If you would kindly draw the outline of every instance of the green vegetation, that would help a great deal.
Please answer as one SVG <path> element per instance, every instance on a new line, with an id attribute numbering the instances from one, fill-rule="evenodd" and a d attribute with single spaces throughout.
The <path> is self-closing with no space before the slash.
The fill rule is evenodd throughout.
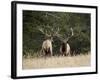
<path id="1" fill-rule="evenodd" d="M 90 18 L 90 14 L 84 13 L 77 13 L 61 12 L 54 12 L 38 11 L 28 11 L 24 10 L 23 13 L 23 55 L 38 55 L 41 49 L 42 43 L 45 39 L 44 33 L 43 35 L 41 32 L 37 29 L 41 27 L 44 28 L 46 29 L 44 30 L 50 31 L 51 28 L 52 30 L 52 28 L 56 30 L 56 28 L 60 27 L 60 34 L 64 36 L 65 37 L 71 36 L 70 35 L 70 28 L 72 27 L 74 32 L 74 36 L 71 38 L 70 39 L 68 42 L 70 44 L 71 48 L 77 50 L 76 52 L 79 51 L 79 52 L 84 54 L 85 53 L 89 51 L 90 51 L 90 44 L 91 46 L 90 42 L 91 36 L 90 37 L 91 33 L 90 34 L 91 30 L 90 20 L 91 22 Z M 59 52 L 59 48 L 61 44 L 60 40 L 56 37 L 54 37 L 53 48 L 53 52 L 54 54 L 58 54 Z"/>

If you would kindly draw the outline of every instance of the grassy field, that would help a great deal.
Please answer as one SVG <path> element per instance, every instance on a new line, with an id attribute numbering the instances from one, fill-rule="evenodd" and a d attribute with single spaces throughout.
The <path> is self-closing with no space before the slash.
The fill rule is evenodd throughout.
<path id="1" fill-rule="evenodd" d="M 23 58 L 22 65 L 23 69 L 31 69 L 46 68 L 53 68 L 68 67 L 75 67 L 86 66 L 90 66 L 91 64 L 91 55 L 89 54 L 85 55 L 83 55 L 71 56 L 73 57 L 69 56 L 58 56 L 60 57 L 55 56 L 44 58 L 45 57 L 39 58 Z"/>

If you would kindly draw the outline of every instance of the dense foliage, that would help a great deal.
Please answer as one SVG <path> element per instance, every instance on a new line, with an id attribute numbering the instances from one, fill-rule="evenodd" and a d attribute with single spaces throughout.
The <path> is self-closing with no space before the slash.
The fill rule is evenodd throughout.
<path id="1" fill-rule="evenodd" d="M 38 11 L 28 11 L 24 10 L 23 13 L 23 55 L 29 55 L 27 54 L 35 55 L 39 54 L 40 50 L 41 50 L 42 42 L 44 41 L 45 37 L 45 35 L 41 33 L 38 29 L 40 27 L 44 28 L 48 31 L 50 31 L 50 29 L 54 28 L 55 30 L 58 26 L 61 30 L 60 29 L 60 34 L 65 35 L 65 37 L 68 37 L 70 34 L 70 28 L 72 27 L 74 32 L 74 36 L 67 42 L 70 44 L 72 51 L 73 49 L 75 50 L 80 52 L 78 53 L 84 53 L 90 51 L 90 42 L 91 38 L 90 33 L 91 35 L 90 31 L 91 30 L 90 19 L 90 14 L 84 13 L 77 13 L 61 12 L 54 12 Z M 54 54 L 58 54 L 59 52 L 59 48 L 61 44 L 60 40 L 56 37 L 54 37 L 53 48 L 53 52 Z M 48 26 L 50 27 L 47 27 Z"/>

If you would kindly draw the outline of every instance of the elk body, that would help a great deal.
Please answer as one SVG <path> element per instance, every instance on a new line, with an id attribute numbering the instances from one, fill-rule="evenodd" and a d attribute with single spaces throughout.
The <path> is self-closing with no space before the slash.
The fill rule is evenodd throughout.
<path id="1" fill-rule="evenodd" d="M 52 41 L 50 39 L 46 39 L 48 40 L 43 41 L 42 48 L 42 53 L 46 56 L 52 56 Z"/>
<path id="2" fill-rule="evenodd" d="M 52 46 L 53 38 L 55 33 L 54 29 L 49 26 L 45 26 L 45 28 L 41 28 L 43 27 L 39 28 L 40 33 L 41 31 L 43 35 L 44 33 L 45 39 L 42 44 L 41 54 L 45 56 L 52 56 L 53 55 Z M 46 29 L 47 28 L 49 29 Z"/>
<path id="3" fill-rule="evenodd" d="M 61 55 L 67 56 L 72 54 L 69 52 L 71 51 L 70 48 L 70 44 L 69 46 L 68 41 L 73 35 L 73 29 L 71 27 L 71 36 L 67 37 L 63 37 L 63 35 L 62 35 L 57 32 L 57 36 L 60 40 L 62 44 L 61 43 L 60 50 Z"/>
<path id="4" fill-rule="evenodd" d="M 62 56 L 66 56 L 70 55 L 70 45 L 68 43 L 64 42 L 63 41 L 60 48 L 60 52 Z"/>

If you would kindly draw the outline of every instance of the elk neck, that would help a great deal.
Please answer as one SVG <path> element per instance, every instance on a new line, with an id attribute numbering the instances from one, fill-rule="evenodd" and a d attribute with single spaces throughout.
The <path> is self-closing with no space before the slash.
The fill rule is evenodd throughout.
<path id="1" fill-rule="evenodd" d="M 49 38 L 44 39 L 47 40 L 53 42 L 53 38 L 49 37 Z"/>
<path id="2" fill-rule="evenodd" d="M 63 53 L 66 52 L 67 48 L 67 46 L 66 42 L 62 42 L 62 46 L 61 44 L 62 48 L 61 49 Z"/>
<path id="3" fill-rule="evenodd" d="M 67 47 L 66 43 L 67 44 L 66 42 L 62 42 L 62 45 L 63 47 Z"/>

